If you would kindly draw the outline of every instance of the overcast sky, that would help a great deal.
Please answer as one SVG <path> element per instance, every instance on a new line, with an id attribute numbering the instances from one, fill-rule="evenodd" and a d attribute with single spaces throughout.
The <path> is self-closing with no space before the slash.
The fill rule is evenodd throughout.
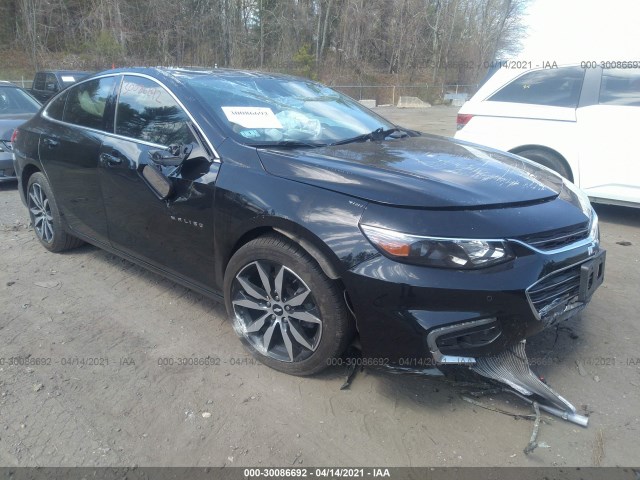
<path id="1" fill-rule="evenodd" d="M 640 61 L 640 0 L 533 0 L 527 11 L 525 22 L 528 26 L 528 36 L 523 42 L 523 52 L 516 57 L 521 60 L 570 62 L 586 60 L 603 60 L 616 61 L 631 60 Z"/>

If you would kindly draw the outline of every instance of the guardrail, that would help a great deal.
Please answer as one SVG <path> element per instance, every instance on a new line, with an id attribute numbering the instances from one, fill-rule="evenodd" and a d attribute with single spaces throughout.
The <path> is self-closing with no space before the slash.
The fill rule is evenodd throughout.
<path id="1" fill-rule="evenodd" d="M 23 78 L 19 80 L 5 80 L 7 81 L 21 87 L 25 89 L 28 89 L 32 87 L 33 80 L 31 79 L 27 79 Z"/>

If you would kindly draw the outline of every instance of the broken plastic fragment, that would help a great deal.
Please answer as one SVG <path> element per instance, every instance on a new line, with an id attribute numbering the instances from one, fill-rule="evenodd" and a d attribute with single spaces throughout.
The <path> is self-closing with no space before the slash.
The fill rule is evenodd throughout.
<path id="1" fill-rule="evenodd" d="M 531 371 L 525 349 L 525 339 L 517 344 L 496 355 L 484 357 L 478 357 L 476 364 L 471 370 L 483 376 L 505 384 L 514 390 L 509 392 L 514 394 L 531 404 L 536 400 L 539 404 L 539 408 L 547 412 L 582 426 L 586 427 L 588 423 L 588 418 L 577 413 L 574 406 L 544 383 Z"/>

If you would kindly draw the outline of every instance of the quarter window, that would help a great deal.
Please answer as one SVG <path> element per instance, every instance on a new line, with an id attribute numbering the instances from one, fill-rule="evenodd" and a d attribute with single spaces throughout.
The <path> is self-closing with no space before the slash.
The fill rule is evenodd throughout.
<path id="1" fill-rule="evenodd" d="M 160 145 L 185 144 L 195 141 L 187 125 L 189 119 L 184 111 L 167 91 L 154 81 L 141 77 L 125 76 L 119 97 L 116 116 L 116 134 Z"/>
<path id="2" fill-rule="evenodd" d="M 635 106 L 640 106 L 640 69 L 605 69 L 603 71 L 599 99 L 599 104 Z"/>
<path id="3" fill-rule="evenodd" d="M 63 93 L 52 101 L 49 104 L 46 109 L 46 113 L 50 118 L 58 120 L 62 120 L 63 118 L 64 109 L 67 96 L 67 93 Z"/>
<path id="4" fill-rule="evenodd" d="M 578 103 L 584 77 L 584 69 L 577 67 L 562 67 L 564 68 L 538 70 L 527 73 L 516 79 L 488 99 L 492 101 L 522 103 L 563 107 L 576 108 Z"/>
<path id="5" fill-rule="evenodd" d="M 67 101 L 63 116 L 63 121 L 86 127 L 103 130 L 104 128 L 104 114 L 107 102 L 113 91 L 115 81 L 113 77 L 106 77 L 85 82 L 78 85 L 70 89 L 67 95 Z"/>

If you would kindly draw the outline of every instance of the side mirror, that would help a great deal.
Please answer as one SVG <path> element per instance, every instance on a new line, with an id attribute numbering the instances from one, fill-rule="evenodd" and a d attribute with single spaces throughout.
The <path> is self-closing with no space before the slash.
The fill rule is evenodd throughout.
<path id="1" fill-rule="evenodd" d="M 161 174 L 157 169 L 150 165 L 145 165 L 142 170 L 141 175 L 148 185 L 160 200 L 165 200 L 170 196 L 173 190 L 173 185 L 170 179 Z"/>

